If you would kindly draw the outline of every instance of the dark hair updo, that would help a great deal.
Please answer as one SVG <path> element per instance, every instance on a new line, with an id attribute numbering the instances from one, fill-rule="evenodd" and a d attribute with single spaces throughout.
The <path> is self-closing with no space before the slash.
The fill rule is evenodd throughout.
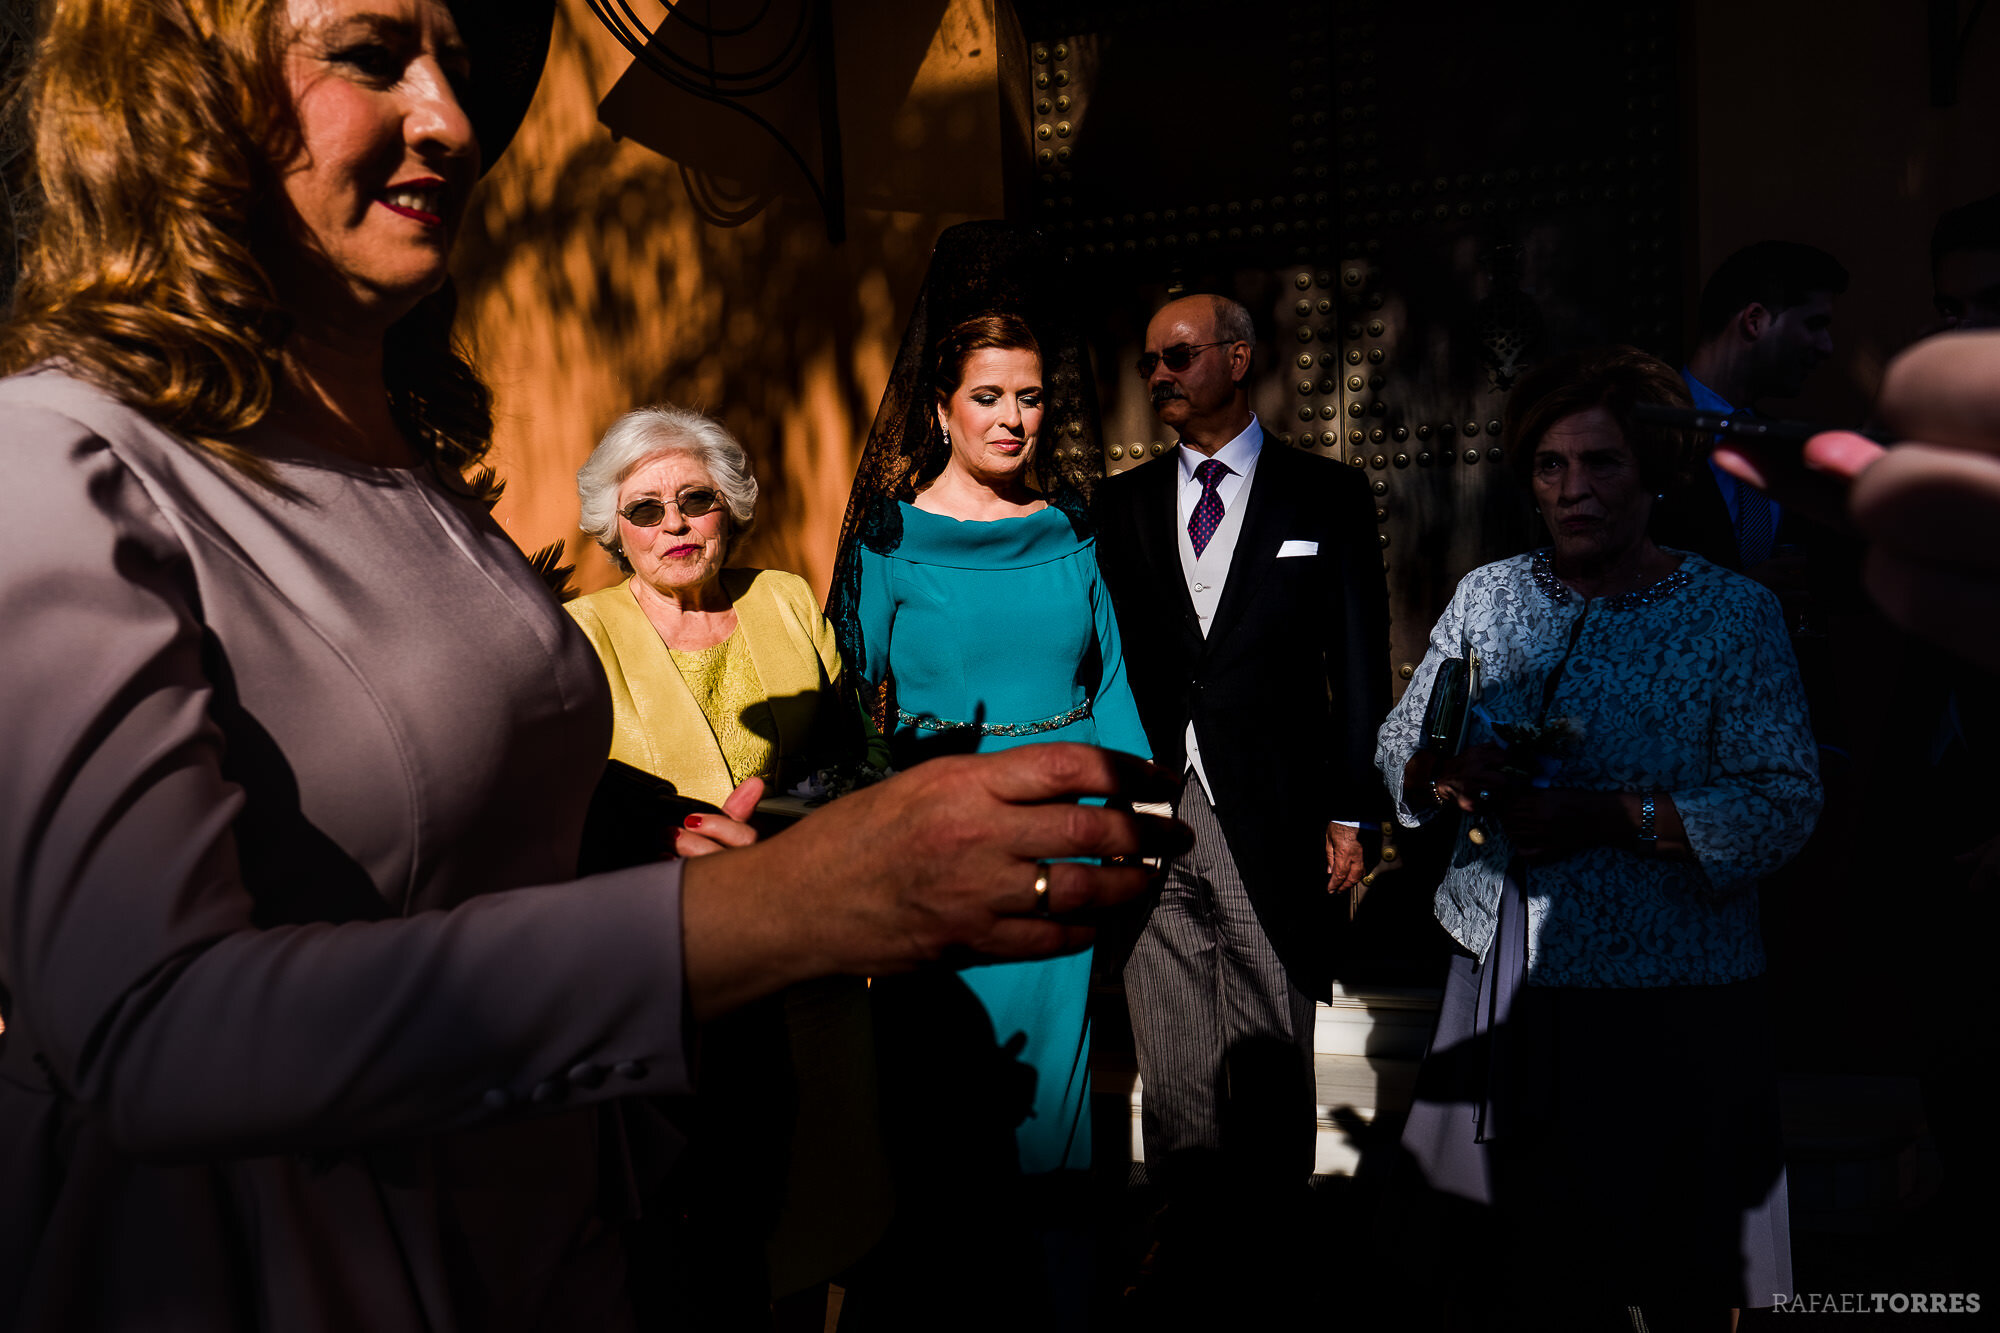
<path id="1" fill-rule="evenodd" d="M 967 363 L 979 352 L 990 350 L 1019 350 L 1031 353 L 1040 361 L 1042 356 L 1040 345 L 1025 319 L 1008 312 L 991 312 L 971 317 L 952 327 L 935 343 L 931 358 L 931 381 L 937 405 L 944 404 L 963 382 Z M 915 473 L 919 486 L 938 476 L 949 456 L 949 448 L 932 412 L 922 463 Z"/>

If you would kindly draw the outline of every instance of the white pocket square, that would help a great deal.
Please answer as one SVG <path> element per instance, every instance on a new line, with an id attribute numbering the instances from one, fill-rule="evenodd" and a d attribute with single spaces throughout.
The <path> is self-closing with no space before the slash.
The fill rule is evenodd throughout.
<path id="1" fill-rule="evenodd" d="M 1316 556 L 1319 548 L 1317 541 L 1295 540 L 1285 540 L 1277 553 L 1277 558 Z"/>

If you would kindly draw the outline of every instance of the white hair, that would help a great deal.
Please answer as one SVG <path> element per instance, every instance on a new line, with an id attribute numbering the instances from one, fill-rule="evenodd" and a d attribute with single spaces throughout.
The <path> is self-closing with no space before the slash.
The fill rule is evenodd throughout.
<path id="1" fill-rule="evenodd" d="M 741 444 L 719 423 L 704 414 L 664 402 L 632 410 L 612 424 L 576 475 L 581 530 L 598 542 L 625 573 L 632 570 L 619 544 L 617 500 L 622 482 L 637 468 L 663 455 L 685 454 L 701 464 L 724 502 L 730 521 L 725 554 L 753 529 L 759 487 Z"/>

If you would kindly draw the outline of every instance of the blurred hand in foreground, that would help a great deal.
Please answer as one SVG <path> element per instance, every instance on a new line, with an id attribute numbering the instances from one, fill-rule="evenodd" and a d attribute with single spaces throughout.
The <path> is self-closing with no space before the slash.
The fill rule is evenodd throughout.
<path id="1" fill-rule="evenodd" d="M 1810 439 L 1796 464 L 1768 449 L 1718 448 L 1717 465 L 1809 514 L 1855 530 L 1870 543 L 1864 574 L 1867 589 L 1892 620 L 1989 668 L 2000 669 L 2000 493 L 2000 330 L 1936 336 L 1908 349 L 1888 366 L 1876 415 L 1901 443 L 1889 449 L 1851 432 L 1827 432 Z"/>
<path id="2" fill-rule="evenodd" d="M 938 960 L 965 963 L 1038 957 L 1077 951 L 1093 942 L 1092 913 L 1140 894 L 1151 873 L 1142 864 L 1081 864 L 1060 858 L 1171 857 L 1191 846 L 1191 834 L 1177 821 L 1074 801 L 1088 795 L 1140 802 L 1172 799 L 1178 783 L 1163 769 L 1130 756 L 1073 744 L 1047 744 L 982 755 L 941 757 L 844 798 L 777 835 L 725 854 L 691 861 L 683 874 L 685 971 L 697 1018 L 719 1013 L 791 982 L 833 973 L 888 974 Z M 1049 861 L 1047 901 L 1038 904 L 1035 889 L 1041 861 Z"/>

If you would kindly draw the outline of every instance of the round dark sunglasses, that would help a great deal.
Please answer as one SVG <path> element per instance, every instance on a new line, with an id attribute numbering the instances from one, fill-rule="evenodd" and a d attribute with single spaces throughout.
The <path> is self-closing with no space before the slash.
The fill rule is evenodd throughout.
<path id="1" fill-rule="evenodd" d="M 641 527 L 651 527 L 663 522 L 669 503 L 678 508 L 684 518 L 691 519 L 703 516 L 721 507 L 725 503 L 719 493 L 711 489 L 695 488 L 684 492 L 671 501 L 651 496 L 637 500 L 618 511 L 628 522 Z"/>
<path id="2" fill-rule="evenodd" d="M 1160 352 L 1145 351 L 1137 358 L 1136 367 L 1141 378 L 1149 378 L 1157 365 L 1163 361 L 1171 371 L 1178 372 L 1186 369 L 1200 352 L 1214 347 L 1231 345 L 1234 340 L 1222 340 L 1213 342 L 1194 344 L 1180 343 L 1169 347 Z"/>

